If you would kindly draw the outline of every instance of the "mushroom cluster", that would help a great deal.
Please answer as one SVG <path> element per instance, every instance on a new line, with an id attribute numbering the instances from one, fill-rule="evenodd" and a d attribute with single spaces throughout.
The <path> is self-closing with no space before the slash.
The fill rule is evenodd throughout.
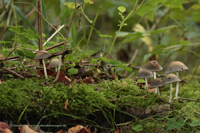
<path id="1" fill-rule="evenodd" d="M 179 85 L 179 81 L 182 81 L 179 78 L 179 71 L 183 71 L 188 70 L 188 67 L 186 65 L 179 61 L 175 61 L 170 64 L 166 70 L 165 73 L 170 73 L 164 78 L 163 83 L 161 79 L 156 78 L 156 72 L 157 72 L 163 69 L 156 60 L 151 60 L 153 61 L 149 61 L 146 65 L 139 69 L 137 77 L 137 79 L 140 78 L 144 78 L 145 80 L 145 84 L 147 89 L 148 89 L 147 78 L 155 77 L 153 78 L 155 79 L 151 81 L 150 87 L 156 88 L 155 89 L 155 93 L 159 93 L 157 94 L 160 95 L 159 87 L 161 87 L 165 85 L 166 84 L 170 84 L 170 90 L 169 103 L 171 103 L 172 93 L 172 83 L 175 82 L 176 82 L 176 91 L 175 98 L 173 99 L 177 99 L 178 97 Z M 176 72 L 176 75 L 171 73 Z M 153 76 L 152 74 L 153 72 Z"/>

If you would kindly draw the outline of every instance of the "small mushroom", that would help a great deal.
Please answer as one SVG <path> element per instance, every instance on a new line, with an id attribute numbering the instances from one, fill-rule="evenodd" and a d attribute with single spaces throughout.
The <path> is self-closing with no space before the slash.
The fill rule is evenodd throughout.
<path id="1" fill-rule="evenodd" d="M 136 78 L 144 78 L 145 80 L 146 89 L 148 89 L 147 78 L 153 77 L 153 75 L 151 71 L 145 70 L 141 68 L 139 70 Z"/>
<path id="2" fill-rule="evenodd" d="M 163 69 L 156 60 L 151 60 L 153 61 L 149 61 L 143 68 L 143 69 L 148 70 L 153 72 L 154 79 L 156 79 L 156 72 L 162 70 Z M 155 93 L 157 93 L 157 89 L 155 89 Z"/>
<path id="3" fill-rule="evenodd" d="M 166 70 L 165 73 L 169 73 L 176 72 L 176 75 L 179 79 L 179 71 L 184 71 L 189 69 L 186 65 L 179 61 L 175 61 L 171 63 L 170 64 Z M 177 99 L 178 97 L 179 86 L 179 82 L 177 81 L 176 85 L 176 89 L 175 98 L 173 99 Z"/>
<path id="4" fill-rule="evenodd" d="M 48 78 L 45 64 L 44 59 L 49 59 L 47 58 L 51 57 L 51 54 L 44 50 L 41 50 L 37 52 L 35 56 L 34 60 L 38 60 L 42 59 L 43 67 L 44 67 L 44 71 L 45 79 L 47 79 Z"/>
<path id="5" fill-rule="evenodd" d="M 160 95 L 159 87 L 161 87 L 165 85 L 163 84 L 161 79 L 155 78 L 157 79 L 152 80 L 150 86 L 152 88 L 158 89 L 157 90 L 158 94 Z"/>
<path id="6" fill-rule="evenodd" d="M 169 74 L 164 78 L 163 83 L 164 84 L 170 84 L 170 90 L 169 103 L 171 103 L 172 91 L 172 83 L 174 82 L 181 81 L 176 75 L 172 74 Z"/>
<path id="7" fill-rule="evenodd" d="M 48 67 L 50 68 L 51 67 L 55 67 L 55 71 L 57 72 L 57 68 L 59 64 L 59 59 L 55 58 L 57 59 L 52 59 Z M 62 66 L 62 63 L 61 64 Z"/>

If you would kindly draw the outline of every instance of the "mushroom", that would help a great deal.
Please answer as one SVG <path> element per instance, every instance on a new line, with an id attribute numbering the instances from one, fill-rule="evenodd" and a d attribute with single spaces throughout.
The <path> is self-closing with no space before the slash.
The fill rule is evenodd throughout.
<path id="1" fill-rule="evenodd" d="M 57 73 L 56 77 L 53 82 L 56 82 L 58 79 L 60 74 L 60 70 L 62 62 L 61 61 L 61 57 L 67 54 L 69 54 L 73 51 L 71 50 L 67 50 L 63 51 L 60 51 L 53 53 L 51 57 L 59 56 L 58 70 Z"/>
<path id="2" fill-rule="evenodd" d="M 139 70 L 136 78 L 144 78 L 145 80 L 146 89 L 148 89 L 147 78 L 152 77 L 153 77 L 153 75 L 151 71 L 145 70 L 141 68 Z"/>
<path id="3" fill-rule="evenodd" d="M 55 71 L 57 72 L 57 67 L 59 64 L 59 59 L 55 58 L 57 59 L 52 59 L 48 67 L 50 68 L 51 67 L 55 67 Z M 61 64 L 62 66 L 62 63 Z"/>
<path id="4" fill-rule="evenodd" d="M 158 89 L 157 90 L 158 94 L 160 95 L 159 87 L 161 87 L 165 85 L 163 84 L 161 79 L 155 78 L 157 79 L 152 80 L 150 86 L 152 88 Z"/>
<path id="5" fill-rule="evenodd" d="M 143 68 L 143 69 L 148 70 L 153 72 L 154 79 L 156 79 L 156 72 L 162 70 L 163 69 L 156 60 L 151 60 L 153 61 L 149 61 Z M 157 89 L 155 89 L 155 93 L 157 93 Z"/>
<path id="6" fill-rule="evenodd" d="M 179 79 L 179 71 L 184 71 L 189 69 L 186 65 L 179 61 L 175 61 L 171 63 L 170 64 L 166 70 L 165 73 L 169 73 L 176 72 L 176 75 Z M 177 81 L 176 85 L 176 89 L 175 98 L 173 99 L 177 99 L 178 95 L 179 87 L 179 82 Z"/>
<path id="7" fill-rule="evenodd" d="M 51 54 L 49 53 L 45 50 L 41 50 L 37 52 L 35 56 L 34 60 L 40 60 L 41 58 L 43 65 L 45 78 L 46 80 L 48 78 L 45 64 L 44 59 L 47 59 L 51 57 Z"/>
<path id="8" fill-rule="evenodd" d="M 170 90 L 169 103 L 171 103 L 172 91 L 172 83 L 174 82 L 181 81 L 176 75 L 172 74 L 169 74 L 164 78 L 163 83 L 164 84 L 170 84 Z"/>

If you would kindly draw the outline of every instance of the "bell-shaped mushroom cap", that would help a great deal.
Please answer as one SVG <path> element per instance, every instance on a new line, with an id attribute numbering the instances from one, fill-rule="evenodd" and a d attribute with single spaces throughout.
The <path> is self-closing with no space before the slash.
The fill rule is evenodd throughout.
<path id="1" fill-rule="evenodd" d="M 72 53 L 72 50 L 67 50 L 63 51 L 58 51 L 52 54 L 51 58 L 56 56 L 69 54 Z"/>
<path id="2" fill-rule="evenodd" d="M 163 69 L 156 60 L 151 60 L 153 61 L 149 61 L 143 68 L 143 69 L 155 72 L 158 71 L 162 70 Z"/>
<path id="3" fill-rule="evenodd" d="M 59 59 L 52 59 L 48 67 L 57 67 L 59 64 Z M 62 66 L 62 63 L 61 64 Z"/>
<path id="4" fill-rule="evenodd" d="M 150 86 L 151 88 L 156 87 L 160 87 L 165 85 L 163 84 L 161 79 L 155 78 L 157 79 L 152 80 Z"/>
<path id="5" fill-rule="evenodd" d="M 37 52 L 35 56 L 34 60 L 45 59 L 47 59 L 52 55 L 45 50 L 41 50 Z"/>
<path id="6" fill-rule="evenodd" d="M 190 69 L 186 66 L 186 65 L 179 61 L 175 61 L 171 63 L 170 64 L 166 70 L 165 73 L 168 73 L 182 71 Z"/>
<path id="7" fill-rule="evenodd" d="M 151 71 L 145 70 L 141 68 L 140 68 L 137 75 L 137 78 L 146 78 L 153 77 L 153 75 Z"/>
<path id="8" fill-rule="evenodd" d="M 178 81 L 182 81 L 174 74 L 169 74 L 164 78 L 163 83 L 164 84 L 168 84 Z"/>

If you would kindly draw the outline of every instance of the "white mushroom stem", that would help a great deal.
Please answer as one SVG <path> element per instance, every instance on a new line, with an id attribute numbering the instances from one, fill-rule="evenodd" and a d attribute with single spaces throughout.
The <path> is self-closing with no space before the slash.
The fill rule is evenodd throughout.
<path id="1" fill-rule="evenodd" d="M 160 95 L 160 92 L 159 87 L 154 89 L 158 90 L 157 91 L 158 95 Z"/>
<path id="2" fill-rule="evenodd" d="M 147 78 L 145 78 L 145 81 L 146 89 L 148 89 L 148 85 Z"/>
<path id="3" fill-rule="evenodd" d="M 170 83 L 170 94 L 169 99 L 169 103 L 171 103 L 172 93 L 172 83 Z"/>
<path id="4" fill-rule="evenodd" d="M 55 69 L 56 73 L 58 70 L 56 66 Z"/>
<path id="5" fill-rule="evenodd" d="M 153 72 L 154 79 L 156 79 L 156 72 Z M 155 88 L 155 93 L 157 93 L 158 88 Z"/>
<path id="6" fill-rule="evenodd" d="M 44 60 L 42 60 L 44 71 L 45 79 L 48 79 L 46 68 Z"/>
<path id="7" fill-rule="evenodd" d="M 176 89 L 175 98 L 173 99 L 177 99 L 178 97 L 179 85 L 179 81 L 177 81 L 176 85 Z M 179 78 L 179 72 L 176 72 L 177 77 Z"/>
<path id="8" fill-rule="evenodd" d="M 56 77 L 53 82 L 53 83 L 57 81 L 59 77 L 60 73 L 61 63 L 61 55 L 59 55 L 59 63 Z"/>

